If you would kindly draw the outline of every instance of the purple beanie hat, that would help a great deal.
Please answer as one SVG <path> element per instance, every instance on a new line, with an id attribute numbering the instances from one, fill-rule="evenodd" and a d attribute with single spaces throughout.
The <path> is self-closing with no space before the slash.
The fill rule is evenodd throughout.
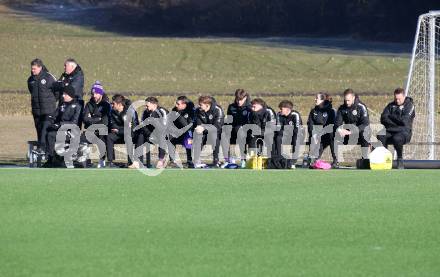
<path id="1" fill-rule="evenodd" d="M 93 85 L 91 89 L 91 92 L 92 94 L 95 93 L 102 95 L 105 93 L 104 89 L 100 82 L 98 81 L 96 81 Z"/>

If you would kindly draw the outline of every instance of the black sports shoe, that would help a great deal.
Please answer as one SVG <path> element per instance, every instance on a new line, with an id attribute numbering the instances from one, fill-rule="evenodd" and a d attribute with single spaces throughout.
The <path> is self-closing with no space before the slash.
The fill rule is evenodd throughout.
<path id="1" fill-rule="evenodd" d="M 42 165 L 42 168 L 53 168 L 55 167 L 54 158 L 52 156 L 48 156 L 48 158 L 46 162 Z"/>
<path id="2" fill-rule="evenodd" d="M 401 159 L 397 159 L 397 169 L 404 169 L 404 163 L 402 159 L 400 158 Z"/>
<path id="3" fill-rule="evenodd" d="M 339 163 L 337 161 L 333 161 L 331 165 L 331 168 L 334 169 L 339 169 Z"/>
<path id="4" fill-rule="evenodd" d="M 106 168 L 120 168 L 120 167 L 116 165 L 112 162 L 109 162 L 106 166 Z"/>

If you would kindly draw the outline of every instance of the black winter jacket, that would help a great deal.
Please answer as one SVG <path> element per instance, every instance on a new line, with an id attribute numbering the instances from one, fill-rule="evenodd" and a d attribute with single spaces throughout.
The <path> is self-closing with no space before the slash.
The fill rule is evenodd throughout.
<path id="1" fill-rule="evenodd" d="M 86 128 L 94 124 L 104 124 L 105 126 L 109 126 L 109 118 L 111 110 L 111 106 L 108 98 L 104 93 L 102 100 L 98 103 L 96 103 L 93 96 L 85 106 L 84 113 L 83 121 Z"/>
<path id="2" fill-rule="evenodd" d="M 53 86 L 57 79 L 51 74 L 50 74 L 44 65 L 39 75 L 34 76 L 32 75 L 28 78 L 27 82 L 29 91 L 31 95 L 32 114 L 37 116 L 44 115 L 53 115 L 57 107 L 58 95 L 53 89 Z"/>
<path id="3" fill-rule="evenodd" d="M 124 135 L 124 124 L 128 118 L 127 114 L 129 111 L 131 115 L 132 113 L 131 127 L 132 137 L 133 135 L 133 131 L 139 124 L 138 116 L 136 112 L 130 108 L 131 102 L 131 101 L 127 99 L 125 103 L 123 111 L 119 113 L 119 112 L 113 109 L 112 109 L 110 113 L 109 132 L 111 132 L 111 129 L 117 129 L 118 131 L 117 135 Z"/>
<path id="4" fill-rule="evenodd" d="M 412 127 L 413 121 L 415 117 L 415 109 L 412 98 L 406 97 L 405 101 L 404 101 L 403 105 L 399 106 L 394 102 L 389 103 L 384 110 L 381 116 L 381 124 L 383 124 L 388 132 L 393 133 L 404 132 L 412 136 Z"/>
<path id="5" fill-rule="evenodd" d="M 58 81 L 54 85 L 55 89 L 60 93 L 60 97 L 62 96 L 62 92 L 63 88 L 69 86 L 69 85 L 73 87 L 75 91 L 75 99 L 79 100 L 83 100 L 84 82 L 84 74 L 80 66 L 78 64 L 74 71 L 70 74 L 63 73 Z"/>
<path id="6" fill-rule="evenodd" d="M 233 127 L 237 127 L 245 125 L 249 123 L 250 115 L 252 111 L 250 101 L 250 97 L 247 97 L 245 104 L 242 106 L 240 106 L 235 102 L 229 105 L 227 111 L 227 115 L 232 117 L 232 125 Z"/>
<path id="7" fill-rule="evenodd" d="M 75 99 L 70 102 L 63 102 L 57 109 L 55 113 L 54 119 L 54 123 L 58 127 L 64 124 L 73 124 L 78 125 L 81 111 L 82 107 Z"/>

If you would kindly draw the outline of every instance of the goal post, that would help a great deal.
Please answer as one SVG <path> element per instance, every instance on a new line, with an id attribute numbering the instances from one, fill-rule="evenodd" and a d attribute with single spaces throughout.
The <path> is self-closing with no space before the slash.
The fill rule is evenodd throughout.
<path id="1" fill-rule="evenodd" d="M 407 95 L 413 98 L 416 111 L 416 116 L 413 126 L 413 137 L 405 152 L 407 157 L 405 158 L 416 159 L 435 160 L 437 156 L 436 152 L 438 147 L 436 147 L 438 138 L 436 124 L 438 120 L 438 94 L 440 87 L 440 61 L 439 57 L 440 51 L 440 11 L 430 11 L 429 13 L 423 14 L 419 17 L 417 27 L 412 54 L 409 72 L 407 80 L 406 89 Z"/>

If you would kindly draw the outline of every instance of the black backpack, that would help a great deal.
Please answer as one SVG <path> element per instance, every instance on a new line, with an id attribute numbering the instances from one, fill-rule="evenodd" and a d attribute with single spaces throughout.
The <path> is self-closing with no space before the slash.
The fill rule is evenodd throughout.
<path id="1" fill-rule="evenodd" d="M 280 155 L 275 155 L 277 156 L 273 156 L 267 160 L 267 169 L 290 169 L 292 165 L 292 160 L 284 158 L 284 157 Z"/>

